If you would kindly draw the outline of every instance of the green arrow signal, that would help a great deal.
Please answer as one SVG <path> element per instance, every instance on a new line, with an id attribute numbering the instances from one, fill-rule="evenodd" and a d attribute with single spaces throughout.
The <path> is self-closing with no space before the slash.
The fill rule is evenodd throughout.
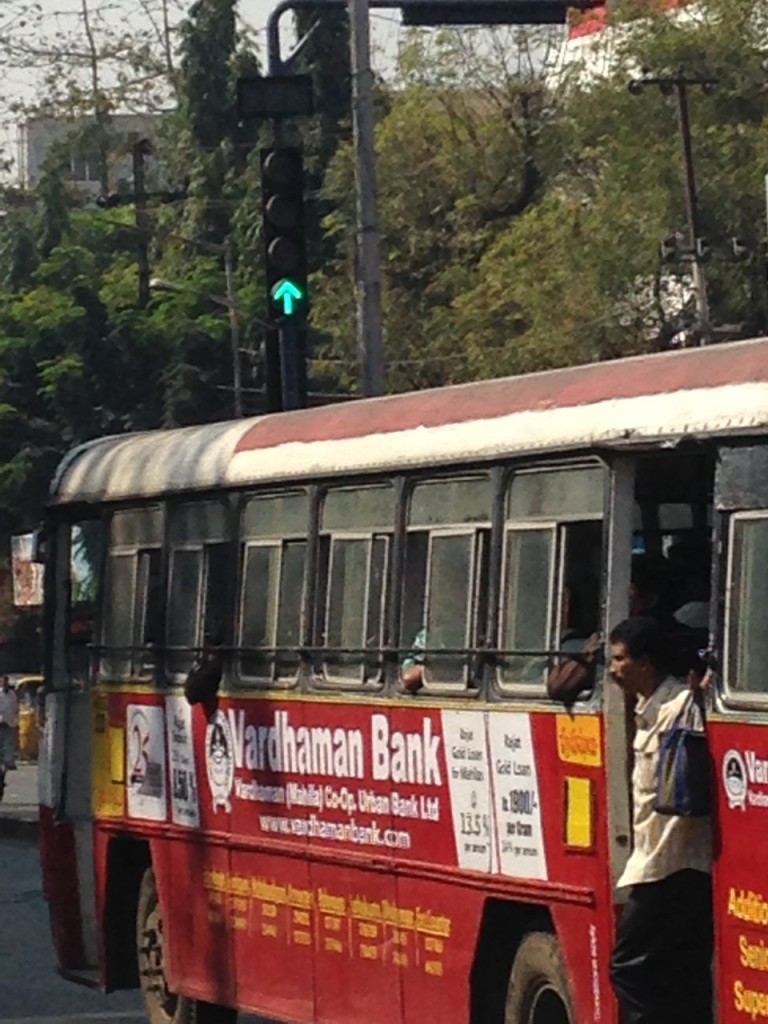
<path id="1" fill-rule="evenodd" d="M 303 292 L 294 282 L 288 279 L 283 279 L 275 285 L 272 291 L 272 297 L 275 302 L 282 303 L 284 316 L 291 316 L 295 312 L 297 303 L 303 298 Z"/>

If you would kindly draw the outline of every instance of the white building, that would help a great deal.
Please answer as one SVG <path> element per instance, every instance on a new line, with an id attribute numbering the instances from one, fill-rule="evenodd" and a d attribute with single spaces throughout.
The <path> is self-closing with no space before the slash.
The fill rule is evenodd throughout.
<path id="1" fill-rule="evenodd" d="M 18 126 L 18 180 L 21 187 L 32 188 L 39 182 L 46 157 L 54 144 L 63 144 L 67 149 L 71 183 L 94 195 L 101 191 L 98 153 L 93 141 L 88 135 L 89 119 L 40 118 L 30 120 Z M 109 116 L 108 129 L 110 141 L 108 159 L 109 191 L 125 190 L 132 185 L 132 146 L 142 138 L 151 141 L 156 137 L 160 115 L 148 114 L 114 114 Z"/>
<path id="2" fill-rule="evenodd" d="M 613 62 L 614 46 L 619 33 L 626 31 L 626 24 L 618 28 L 611 25 L 611 14 L 620 10 L 622 0 L 604 0 L 604 4 L 581 13 L 571 12 L 567 39 L 561 51 L 560 70 L 576 63 L 580 65 L 587 76 L 599 77 L 610 72 Z M 661 9 L 677 12 L 684 17 L 682 10 L 694 0 L 645 0 L 648 6 L 657 12 Z M 635 3 L 634 10 L 641 13 L 641 7 Z"/>

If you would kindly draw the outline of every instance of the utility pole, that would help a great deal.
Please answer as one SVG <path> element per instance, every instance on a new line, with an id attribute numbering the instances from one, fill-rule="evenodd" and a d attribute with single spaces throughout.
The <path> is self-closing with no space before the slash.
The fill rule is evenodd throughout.
<path id="1" fill-rule="evenodd" d="M 628 87 L 631 93 L 639 95 L 649 86 L 657 86 L 664 96 L 676 94 L 678 125 L 680 134 L 685 182 L 687 233 L 687 254 L 691 262 L 698 325 L 702 333 L 702 344 L 708 343 L 711 337 L 710 313 L 702 255 L 698 201 L 692 149 L 688 101 L 688 90 L 691 85 L 699 86 L 706 95 L 711 95 L 717 83 L 712 79 L 686 77 L 681 67 L 675 75 L 661 76 L 651 76 L 644 70 L 641 78 L 630 81 Z"/>
<path id="2" fill-rule="evenodd" d="M 677 97 L 678 121 L 680 132 L 686 184 L 686 204 L 688 235 L 688 243 L 692 251 L 693 262 L 692 266 L 694 287 L 696 298 L 697 317 L 705 332 L 705 339 L 710 327 L 710 318 L 705 276 L 698 243 L 700 235 L 699 228 L 698 201 L 692 152 L 688 103 L 688 81 L 681 73 L 673 80 Z"/>
<path id="3" fill-rule="evenodd" d="M 234 279 L 233 259 L 231 241 L 227 238 L 223 246 L 223 254 L 226 288 L 227 307 L 230 330 L 232 354 L 234 408 L 235 418 L 241 418 L 243 413 L 239 326 L 240 317 L 237 294 Z"/>
<path id="4" fill-rule="evenodd" d="M 357 194 L 356 323 L 357 354 L 361 365 L 363 394 L 367 396 L 381 395 L 384 391 L 384 378 L 382 352 L 381 296 L 376 197 L 375 141 L 373 101 L 373 75 L 370 64 L 370 37 L 369 0 L 348 0 L 351 35 L 351 59 L 354 139 Z"/>
<path id="5" fill-rule="evenodd" d="M 148 305 L 150 294 L 149 239 L 149 224 L 145 172 L 145 159 L 152 151 L 151 143 L 145 138 L 134 143 L 132 151 L 133 178 L 135 209 L 135 224 L 137 231 L 138 286 L 138 306 L 142 308 Z"/>

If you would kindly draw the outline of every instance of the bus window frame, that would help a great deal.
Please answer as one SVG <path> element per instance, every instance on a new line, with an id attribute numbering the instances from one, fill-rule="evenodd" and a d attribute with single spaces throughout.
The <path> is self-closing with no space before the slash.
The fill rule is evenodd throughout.
<path id="1" fill-rule="evenodd" d="M 164 647 L 167 663 L 175 655 L 192 654 L 193 661 L 198 652 L 201 629 L 201 619 L 203 596 L 205 588 L 206 560 L 203 542 L 174 545 L 168 544 L 167 559 L 167 577 L 165 591 L 166 617 L 164 639 Z M 173 590 L 176 565 L 176 553 L 198 553 L 200 557 L 200 568 L 198 574 L 197 594 L 194 613 L 195 633 L 195 644 L 191 647 L 170 644 L 169 632 L 172 621 L 172 608 L 171 597 Z M 187 671 L 177 671 L 168 666 L 168 674 L 171 680 L 178 681 L 186 677 Z"/>
<path id="2" fill-rule="evenodd" d="M 406 699 L 413 699 L 413 694 L 403 688 L 399 681 L 401 665 L 409 650 L 413 637 L 404 637 L 403 606 L 403 588 L 406 575 L 405 560 L 408 534 L 426 532 L 428 539 L 427 563 L 425 572 L 424 627 L 427 627 L 429 615 L 428 600 L 433 536 L 467 535 L 473 539 L 471 551 L 471 574 L 468 581 L 467 596 L 468 609 L 465 636 L 474 632 L 479 637 L 482 625 L 479 620 L 478 555 L 481 534 L 487 535 L 488 578 L 486 584 L 489 594 L 494 562 L 494 525 L 498 500 L 496 468 L 498 464 L 493 463 L 476 469 L 460 466 L 452 473 L 444 471 L 427 475 L 421 474 L 403 478 L 400 513 L 402 525 L 402 549 L 399 553 L 399 563 L 393 567 L 392 592 L 397 594 L 397 626 L 395 634 L 400 645 L 397 649 L 395 687 L 396 696 Z M 414 490 L 421 485 L 435 483 L 450 483 L 458 480 L 483 482 L 489 489 L 488 517 L 484 519 L 463 522 L 427 523 L 410 523 L 411 506 Z M 475 675 L 472 670 L 484 653 L 482 649 L 465 645 L 466 663 L 463 668 L 461 682 L 447 682 L 429 681 L 427 667 L 429 655 L 440 655 L 440 650 L 430 650 L 427 636 L 427 644 L 424 649 L 425 669 L 419 695 L 476 701 L 484 697 L 484 667 Z M 398 551 L 396 544 L 392 551 L 397 557 Z M 490 613 L 486 607 L 486 621 Z"/>
<path id="3" fill-rule="evenodd" d="M 471 689 L 472 676 L 471 665 L 474 649 L 471 645 L 472 633 L 477 627 L 479 596 L 477 592 L 477 584 L 479 565 L 478 549 L 482 544 L 481 535 L 484 531 L 490 534 L 490 525 L 474 523 L 469 527 L 439 527 L 429 531 L 427 558 L 424 616 L 428 638 L 432 629 L 430 622 L 430 599 L 432 595 L 432 568 L 434 553 L 435 540 L 456 537 L 466 537 L 469 542 L 469 585 L 466 591 L 464 622 L 464 649 L 467 653 L 463 667 L 461 680 L 454 683 L 442 680 L 436 681 L 429 679 L 426 655 L 431 653 L 433 657 L 441 657 L 442 651 L 438 647 L 430 651 L 428 645 L 425 649 L 424 691 L 431 693 L 443 693 L 452 694 L 458 691 L 465 693 Z"/>
<path id="4" fill-rule="evenodd" d="M 722 581 L 722 627 L 721 631 L 723 656 L 719 678 L 719 694 L 724 705 L 731 708 L 768 712 L 768 691 L 762 693 L 754 691 L 739 692 L 732 687 L 730 681 L 732 673 L 731 620 L 734 608 L 734 596 L 733 577 L 736 535 L 735 524 L 740 522 L 761 521 L 768 523 L 768 509 L 718 510 L 726 532 L 726 556 Z M 712 635 L 712 610 L 710 616 L 710 635 Z M 712 605 L 716 605 L 715 594 L 713 590 Z"/>
<path id="5" fill-rule="evenodd" d="M 275 667 L 280 648 L 273 646 L 254 649 L 265 652 L 265 659 L 271 666 L 269 675 L 252 675 L 244 673 L 242 667 L 243 650 L 242 637 L 246 581 L 246 554 L 249 547 L 263 547 L 278 548 L 279 562 L 277 578 L 277 598 L 272 629 L 273 639 L 279 623 L 278 608 L 285 542 L 303 542 L 305 549 L 299 616 L 300 649 L 304 647 L 305 622 L 308 596 L 314 584 L 309 571 L 317 536 L 315 508 L 317 487 L 313 482 L 303 486 L 294 484 L 284 489 L 271 488 L 265 491 L 240 492 L 237 510 L 236 544 L 238 552 L 235 579 L 237 591 L 235 610 L 233 645 L 234 655 L 232 677 L 234 688 L 238 690 L 273 690 L 281 692 L 303 690 L 306 674 L 306 659 L 300 654 L 295 674 L 282 677 L 275 677 Z M 303 533 L 263 534 L 245 533 L 245 518 L 249 502 L 284 497 L 289 495 L 302 495 L 306 502 L 306 527 Z"/>
<path id="6" fill-rule="evenodd" d="M 562 598 L 555 591 L 560 578 L 559 564 L 563 556 L 558 549 L 559 522 L 551 520 L 505 520 L 503 524 L 499 602 L 497 614 L 499 641 L 505 639 L 508 613 L 507 590 L 508 581 L 506 570 L 511 533 L 548 533 L 551 540 L 549 575 L 547 585 L 547 641 L 552 640 L 553 618 Z M 546 697 L 546 669 L 542 669 L 542 683 L 526 682 L 504 682 L 502 675 L 503 668 L 497 663 L 494 675 L 494 686 L 499 695 L 537 698 Z M 550 646 L 532 657 L 551 658 Z M 516 652 L 500 647 L 499 659 Z"/>
<path id="7" fill-rule="evenodd" d="M 329 546 L 324 595 L 318 592 L 314 596 L 319 603 L 323 598 L 323 625 L 327 624 L 330 614 L 332 590 L 334 545 L 336 541 L 365 541 L 368 545 L 364 604 L 366 620 L 368 616 L 371 592 L 371 573 L 374 542 L 379 538 L 385 541 L 385 567 L 379 626 L 379 641 L 376 647 L 362 646 L 360 651 L 359 677 L 354 679 L 329 672 L 327 663 L 323 655 L 330 645 L 324 643 L 325 637 L 319 634 L 316 638 L 320 642 L 313 649 L 319 671 L 311 672 L 311 686 L 320 690 L 341 690 L 345 692 L 364 692 L 368 694 L 380 693 L 386 686 L 387 677 L 385 645 L 391 588 L 394 540 L 394 523 L 390 532 L 378 527 L 369 532 L 356 528 L 349 531 L 317 531 L 318 543 L 327 538 Z M 364 676 L 370 655 L 375 655 L 380 664 L 378 671 L 368 677 Z M 317 572 L 314 577 L 315 585 L 320 578 Z"/>
<path id="8" fill-rule="evenodd" d="M 97 607 L 98 617 L 96 633 L 98 639 L 94 677 L 99 684 L 112 685 L 154 685 L 161 676 L 160 656 L 164 651 L 163 645 L 155 645 L 151 651 L 148 645 L 132 645 L 128 648 L 107 647 L 105 640 L 107 586 L 110 558 L 113 554 L 131 556 L 133 567 L 132 618 L 131 622 L 132 634 L 136 630 L 137 589 L 139 558 L 142 552 L 158 551 L 160 559 L 160 583 L 163 600 L 160 628 L 164 638 L 167 615 L 166 586 L 168 552 L 167 535 L 167 501 L 155 499 L 147 502 L 105 506 L 105 514 L 102 518 L 106 535 L 102 560 Z M 110 536 L 114 516 L 120 514 L 153 511 L 159 513 L 159 540 L 153 543 L 121 544 L 111 547 Z M 129 672 L 120 674 L 105 670 L 104 664 L 110 651 L 128 650 Z M 135 663 L 143 664 L 148 653 L 152 655 L 152 665 L 145 670 L 134 671 Z M 143 612 L 144 622 L 142 627 L 146 629 L 146 597 L 149 591 L 147 587 Z"/>
<path id="9" fill-rule="evenodd" d="M 274 676 L 274 667 L 271 675 L 253 675 L 243 672 L 242 659 L 255 650 L 264 651 L 265 661 L 273 665 L 278 655 L 278 648 L 274 645 L 266 646 L 262 648 L 243 648 L 242 637 L 247 578 L 245 570 L 249 549 L 266 549 L 277 552 L 278 563 L 277 570 L 277 599 L 270 610 L 269 630 L 273 640 L 278 627 L 279 593 L 284 557 L 284 546 L 286 542 L 297 541 L 307 543 L 306 538 L 282 537 L 262 537 L 254 539 L 243 539 L 241 544 L 240 581 L 235 639 L 236 643 L 236 665 L 235 676 L 238 686 L 247 689 L 273 689 L 286 690 L 295 689 L 300 685 L 302 672 L 300 664 L 294 677 L 286 676 L 284 681 Z M 302 586 L 302 601 L 306 587 L 306 563 L 305 576 Z"/>
<path id="10" fill-rule="evenodd" d="M 230 493 L 225 489 L 213 492 L 189 493 L 164 501 L 163 542 L 164 565 L 163 592 L 164 599 L 163 632 L 163 646 L 166 682 L 172 685 L 180 685 L 184 683 L 191 668 L 204 649 L 205 627 L 204 619 L 208 566 L 207 548 L 218 545 L 230 548 L 232 523 Z M 177 551 L 199 551 L 201 555 L 195 621 L 195 644 L 190 648 L 168 644 L 171 617 L 171 594 L 173 582 L 174 556 Z M 220 533 L 203 537 L 198 536 L 178 541 L 172 539 L 175 524 L 174 519 L 184 508 L 218 504 L 222 514 L 222 527 Z M 189 653 L 191 657 L 189 668 L 179 670 L 171 667 L 170 662 L 173 656 Z"/>
<path id="11" fill-rule="evenodd" d="M 600 451 L 570 458 L 554 457 L 551 461 L 525 460 L 512 464 L 502 465 L 498 498 L 500 521 L 499 525 L 501 551 L 498 560 L 498 577 L 495 609 L 490 609 L 496 620 L 496 643 L 501 644 L 504 621 L 506 547 L 508 530 L 511 525 L 534 527 L 555 524 L 555 547 L 552 569 L 555 574 L 558 593 L 554 595 L 550 589 L 550 637 L 555 625 L 551 615 L 559 613 L 562 597 L 560 590 L 562 584 L 560 562 L 565 556 L 565 546 L 558 552 L 560 528 L 571 523 L 598 522 L 602 524 L 600 579 L 598 615 L 599 631 L 602 636 L 603 616 L 608 600 L 608 553 L 610 546 L 610 507 L 613 467 L 612 459 Z M 600 512 L 589 513 L 565 511 L 554 520 L 551 516 L 526 519 L 507 519 L 508 495 L 516 477 L 536 473 L 582 470 L 596 468 L 601 469 L 603 493 Z M 503 701 L 525 700 L 550 707 L 559 704 L 547 697 L 545 684 L 502 684 L 497 664 L 490 673 L 490 696 Z M 578 698 L 577 707 L 587 709 L 601 702 L 603 672 L 599 668 L 596 673 L 593 687 Z M 551 657 L 556 651 L 545 652 Z M 497 657 L 502 649 L 498 646 Z"/>

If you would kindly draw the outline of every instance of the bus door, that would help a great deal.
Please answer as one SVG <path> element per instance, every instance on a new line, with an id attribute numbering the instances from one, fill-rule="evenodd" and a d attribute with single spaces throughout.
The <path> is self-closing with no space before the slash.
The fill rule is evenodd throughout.
<path id="1" fill-rule="evenodd" d="M 715 496 L 717 552 L 715 580 L 717 598 L 711 616 L 716 638 L 716 680 L 714 703 L 708 726 L 713 764 L 716 833 L 714 875 L 714 904 L 717 998 L 720 1024 L 768 1016 L 768 854 L 763 838 L 768 822 L 768 467 L 768 446 L 761 444 L 722 447 L 717 470 Z"/>
<path id="2" fill-rule="evenodd" d="M 39 759 L 41 818 L 41 853 L 46 894 L 63 911 L 54 933 L 59 966 L 73 970 L 94 967 L 98 960 L 93 879 L 93 858 L 90 838 L 92 822 L 91 758 L 92 752 L 91 665 L 105 529 L 99 518 L 53 520 L 47 530 L 45 681 L 46 698 L 45 725 Z"/>
<path id="3" fill-rule="evenodd" d="M 609 637 L 612 627 L 629 615 L 656 615 L 679 638 L 680 662 L 708 644 L 707 616 L 709 605 L 711 565 L 711 500 L 713 481 L 712 452 L 692 446 L 680 450 L 651 452 L 613 459 L 608 508 L 609 536 L 607 565 L 608 581 L 604 636 Z M 606 758 L 609 778 L 609 815 L 612 879 L 616 883 L 631 850 L 631 780 L 634 726 L 633 706 L 607 677 L 605 685 Z"/>

